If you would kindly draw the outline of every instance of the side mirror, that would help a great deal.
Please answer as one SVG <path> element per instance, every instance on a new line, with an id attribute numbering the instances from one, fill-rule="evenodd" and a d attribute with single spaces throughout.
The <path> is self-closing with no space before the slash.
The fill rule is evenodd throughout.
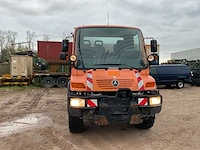
<path id="1" fill-rule="evenodd" d="M 60 59 L 62 60 L 66 60 L 66 58 L 67 54 L 65 52 L 61 52 L 60 55 Z"/>
<path id="2" fill-rule="evenodd" d="M 62 41 L 62 52 L 68 52 L 69 40 L 65 39 Z"/>
<path id="3" fill-rule="evenodd" d="M 157 40 L 151 40 L 151 52 L 157 52 Z"/>

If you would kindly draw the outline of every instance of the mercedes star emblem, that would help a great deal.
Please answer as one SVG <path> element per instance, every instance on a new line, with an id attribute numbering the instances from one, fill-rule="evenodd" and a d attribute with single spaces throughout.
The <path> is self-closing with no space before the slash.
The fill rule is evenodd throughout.
<path id="1" fill-rule="evenodd" d="M 111 84 L 115 87 L 119 86 L 119 81 L 115 80 L 112 80 Z"/>

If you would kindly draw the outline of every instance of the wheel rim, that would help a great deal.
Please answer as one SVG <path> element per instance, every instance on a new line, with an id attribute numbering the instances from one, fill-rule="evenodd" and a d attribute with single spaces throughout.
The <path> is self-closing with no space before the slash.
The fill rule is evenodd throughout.
<path id="1" fill-rule="evenodd" d="M 63 79 L 59 81 L 59 85 L 64 86 L 66 83 L 64 79 Z"/>
<path id="2" fill-rule="evenodd" d="M 46 83 L 46 85 L 51 85 L 53 83 L 49 80 L 47 80 Z"/>
<path id="3" fill-rule="evenodd" d="M 182 88 L 183 87 L 183 83 L 181 82 L 179 82 L 178 85 L 178 87 Z"/>
<path id="4" fill-rule="evenodd" d="M 65 81 L 63 80 L 60 81 L 61 84 L 65 84 Z"/>
<path id="5" fill-rule="evenodd" d="M 43 79 L 42 83 L 43 87 L 48 88 L 50 88 L 54 86 L 55 84 L 55 80 L 51 77 L 47 77 Z"/>
<path id="6" fill-rule="evenodd" d="M 63 78 L 58 79 L 57 83 L 59 87 L 65 87 L 67 83 L 67 79 L 62 77 Z"/>

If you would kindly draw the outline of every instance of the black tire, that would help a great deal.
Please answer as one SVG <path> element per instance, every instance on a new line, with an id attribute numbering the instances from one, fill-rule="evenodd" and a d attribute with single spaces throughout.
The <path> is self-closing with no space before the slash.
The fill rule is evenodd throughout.
<path id="1" fill-rule="evenodd" d="M 151 128 L 154 124 L 155 118 L 155 116 L 152 116 L 147 119 L 143 120 L 143 123 L 137 124 L 135 126 L 140 129 L 147 129 Z"/>
<path id="2" fill-rule="evenodd" d="M 69 121 L 69 131 L 72 133 L 78 133 L 83 132 L 85 128 L 84 129 L 84 124 L 83 119 L 81 119 L 78 117 L 74 117 L 69 115 L 69 119 L 68 117 Z"/>
<path id="3" fill-rule="evenodd" d="M 42 81 L 42 86 L 46 88 L 52 88 L 55 84 L 55 79 L 51 77 L 45 77 Z"/>
<path id="4" fill-rule="evenodd" d="M 68 78 L 66 77 L 59 77 L 57 80 L 57 86 L 63 88 L 61 87 L 66 87 L 66 86 L 68 82 Z"/>
<path id="5" fill-rule="evenodd" d="M 184 81 L 182 80 L 178 80 L 176 84 L 176 87 L 180 89 L 183 88 L 184 88 Z"/>

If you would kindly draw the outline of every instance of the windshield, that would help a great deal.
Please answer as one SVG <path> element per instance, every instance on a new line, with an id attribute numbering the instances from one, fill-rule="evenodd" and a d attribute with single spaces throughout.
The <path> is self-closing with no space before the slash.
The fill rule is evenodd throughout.
<path id="1" fill-rule="evenodd" d="M 79 69 L 88 69 L 107 68 L 112 67 L 123 68 L 127 68 L 144 69 L 147 67 L 147 63 L 146 56 L 143 50 L 141 43 L 141 34 L 140 30 L 136 29 L 128 28 L 113 28 L 81 28 L 77 30 L 76 45 L 76 54 L 78 58 L 77 60 L 76 67 Z"/>

